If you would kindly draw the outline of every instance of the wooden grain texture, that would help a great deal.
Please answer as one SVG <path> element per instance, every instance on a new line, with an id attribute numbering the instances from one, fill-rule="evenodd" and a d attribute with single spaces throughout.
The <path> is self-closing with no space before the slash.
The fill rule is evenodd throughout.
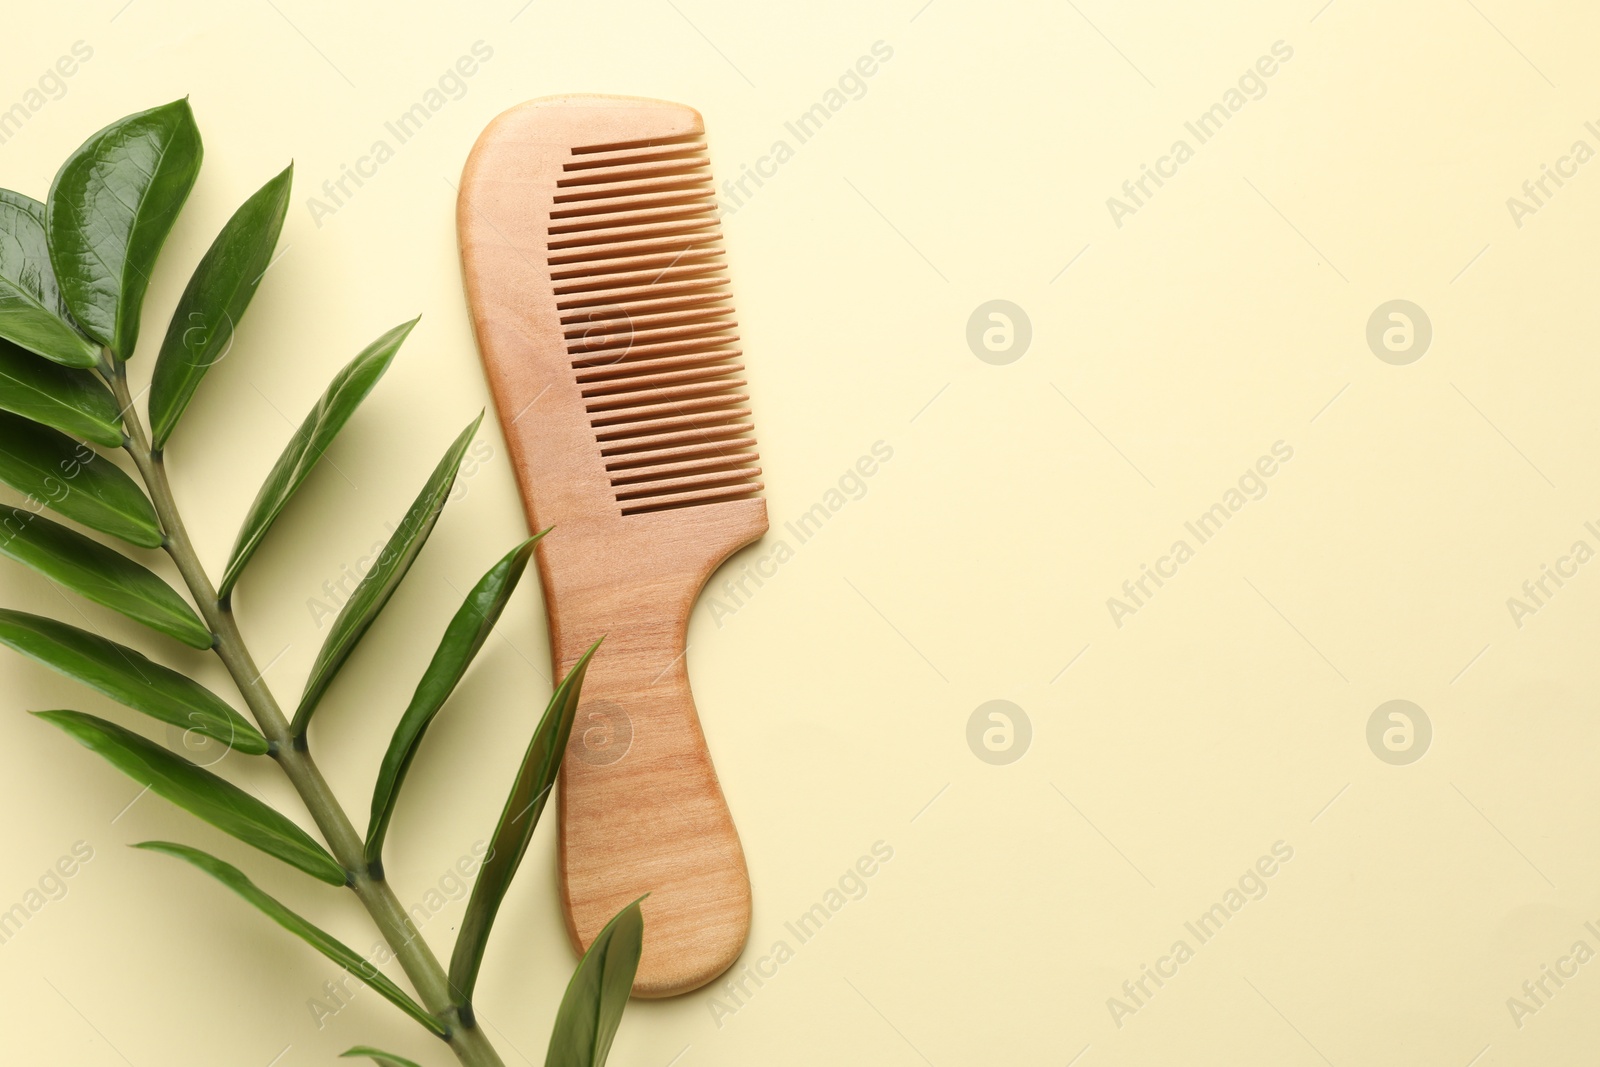
<path id="1" fill-rule="evenodd" d="M 685 644 L 689 615 L 707 578 L 728 555 L 764 534 L 767 521 L 744 386 L 701 117 L 687 106 L 633 98 L 572 96 L 533 100 L 501 115 L 482 134 L 466 164 L 457 207 L 466 293 L 477 338 L 532 528 L 555 527 L 538 545 L 556 671 L 563 672 L 602 634 L 606 641 L 590 666 L 559 788 L 560 878 L 568 932 L 581 952 L 617 911 L 644 892 L 645 941 L 634 994 L 658 998 L 688 991 L 711 981 L 737 959 L 749 932 L 751 897 L 743 850 L 709 755 L 688 684 Z"/>

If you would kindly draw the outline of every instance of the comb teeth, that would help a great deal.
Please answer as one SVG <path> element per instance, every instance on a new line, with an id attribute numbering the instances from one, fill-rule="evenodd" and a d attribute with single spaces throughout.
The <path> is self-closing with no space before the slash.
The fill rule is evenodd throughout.
<path id="1" fill-rule="evenodd" d="M 556 184 L 550 214 L 547 260 L 568 355 L 616 502 L 625 516 L 745 499 L 763 489 L 747 403 L 720 228 L 705 142 L 697 135 L 574 147 Z"/>

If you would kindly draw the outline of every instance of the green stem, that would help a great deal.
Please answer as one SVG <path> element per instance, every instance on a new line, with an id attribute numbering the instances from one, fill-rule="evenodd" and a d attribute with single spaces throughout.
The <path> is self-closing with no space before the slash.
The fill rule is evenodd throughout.
<path id="1" fill-rule="evenodd" d="M 505 1067 L 481 1028 L 454 1007 L 446 972 L 421 936 L 381 872 L 369 869 L 363 857 L 363 840 L 336 799 L 308 750 L 296 745 L 288 720 L 265 682 L 239 629 L 230 602 L 219 598 L 197 555 L 178 511 L 160 452 L 152 451 L 146 431 L 134 409 L 123 368 L 108 356 L 101 368 L 122 408 L 127 450 L 146 484 L 166 538 L 165 546 L 215 637 L 214 650 L 224 664 L 272 748 L 272 754 L 304 802 L 337 861 L 350 873 L 352 888 L 415 987 L 425 1007 L 447 1027 L 449 1047 L 464 1067 Z"/>

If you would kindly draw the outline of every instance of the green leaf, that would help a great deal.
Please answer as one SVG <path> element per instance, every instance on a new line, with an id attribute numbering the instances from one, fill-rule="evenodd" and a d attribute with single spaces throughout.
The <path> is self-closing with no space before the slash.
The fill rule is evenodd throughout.
<path id="1" fill-rule="evenodd" d="M 141 489 L 123 470 L 87 446 L 56 431 L 11 414 L 0 412 L 0 480 L 33 499 L 84 525 L 145 548 L 160 548 L 164 540 L 157 513 Z"/>
<path id="2" fill-rule="evenodd" d="M 267 532 L 353 413 L 383 375 L 399 348 L 418 320 L 414 319 L 383 334 L 338 373 L 316 405 L 312 408 L 266 479 L 243 524 L 219 588 L 219 596 L 228 596 Z"/>
<path id="3" fill-rule="evenodd" d="M 98 364 L 100 356 L 99 348 L 49 311 L 19 284 L 0 275 L 0 336 L 31 352 L 68 367 L 91 368 Z"/>
<path id="4" fill-rule="evenodd" d="M 203 153 L 200 136 L 186 98 L 118 120 L 94 135 L 69 157 L 54 179 L 47 203 L 47 228 L 53 269 L 72 316 L 91 338 L 110 349 L 120 359 L 130 358 L 137 344 L 143 299 L 159 253 L 197 177 Z"/>
<path id="5" fill-rule="evenodd" d="M 18 193 L 0 188 L 0 335 L 35 353 L 65 365 L 84 368 L 95 366 L 99 360 L 99 348 L 82 336 L 68 321 L 49 257 L 44 204 Z"/>
<path id="6" fill-rule="evenodd" d="M 601 1067 L 606 1061 L 629 998 L 642 951 L 643 921 L 639 899 L 620 911 L 598 935 L 581 960 L 570 981 L 557 1014 L 546 1059 L 546 1067 Z"/>
<path id="7" fill-rule="evenodd" d="M 341 1054 L 341 1058 L 364 1057 L 371 1059 L 381 1067 L 420 1067 L 413 1061 L 366 1046 L 357 1046 Z"/>
<path id="8" fill-rule="evenodd" d="M 59 710 L 32 713 L 54 724 L 103 757 L 134 780 L 214 826 L 328 884 L 342 887 L 347 881 L 347 873 L 327 851 L 291 820 L 231 783 L 135 733 L 94 716 L 75 711 Z"/>
<path id="9" fill-rule="evenodd" d="M 309 922 L 255 885 L 241 870 L 222 860 L 198 849 L 170 842 L 146 841 L 132 847 L 169 855 L 184 860 L 215 878 L 273 920 L 366 984 L 437 1036 L 446 1037 L 447 1029 L 371 963 L 323 930 Z"/>
<path id="10" fill-rule="evenodd" d="M 459 435 L 439 463 L 372 567 L 342 608 L 313 665 L 303 695 L 290 728 L 295 736 L 304 736 L 311 717 L 330 684 L 404 578 L 429 537 L 450 494 L 464 454 L 483 419 L 482 413 Z"/>
<path id="11" fill-rule="evenodd" d="M 293 173 L 292 164 L 249 198 L 227 222 L 192 275 L 169 325 L 152 378 L 149 405 L 153 449 L 163 448 L 207 371 L 227 354 L 235 331 L 271 261 L 286 216 Z"/>
<path id="12" fill-rule="evenodd" d="M 243 753 L 257 756 L 268 751 L 266 738 L 227 703 L 191 679 L 154 662 L 137 651 L 72 626 L 51 619 L 0 608 L 0 643 L 133 709 L 164 722 L 197 731 Z"/>
<path id="13" fill-rule="evenodd" d="M 110 391 L 90 374 L 44 361 L 0 339 L 0 409 L 107 447 L 121 447 L 124 439 L 119 405 Z"/>
<path id="14" fill-rule="evenodd" d="M 214 642 L 211 632 L 190 607 L 170 586 L 148 569 L 104 545 L 51 520 L 19 509 L 0 510 L 0 553 L 26 565 L 58 583 L 196 649 L 209 649 Z"/>
<path id="15" fill-rule="evenodd" d="M 427 729 L 462 677 L 493 629 L 524 572 L 536 543 L 546 531 L 528 539 L 495 564 L 471 591 L 451 621 L 404 714 L 399 721 L 381 765 L 372 800 L 370 821 L 365 847 L 365 858 L 369 864 L 378 862 L 399 791 Z"/>
<path id="16" fill-rule="evenodd" d="M 41 304 L 63 320 L 68 320 L 69 313 L 60 292 L 50 259 L 46 226 L 46 209 L 44 204 L 26 195 L 0 188 L 0 275 L 20 285 Z"/>
<path id="17" fill-rule="evenodd" d="M 594 642 L 556 688 L 530 742 L 495 831 L 487 857 L 476 880 L 456 939 L 449 972 L 450 985 L 459 999 L 458 1005 L 469 1005 L 495 916 L 527 849 L 559 769 L 577 709 L 584 675 L 600 641 Z"/>

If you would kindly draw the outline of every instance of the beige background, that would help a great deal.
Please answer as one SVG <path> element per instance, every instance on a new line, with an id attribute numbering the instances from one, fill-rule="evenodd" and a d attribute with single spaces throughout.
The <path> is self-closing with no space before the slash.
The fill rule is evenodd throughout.
<path id="1" fill-rule="evenodd" d="M 1600 826 L 1593 644 L 1600 564 L 1586 566 L 1519 629 L 1505 603 L 1600 521 L 1594 234 L 1600 219 L 1600 162 L 1587 165 L 1518 228 L 1505 202 L 1600 120 L 1596 14 L 1580 5 L 1472 0 L 1127 5 L 822 2 L 779 10 L 698 0 L 405 6 L 97 0 L 14 15 L 0 48 L 0 108 L 17 101 L 80 39 L 94 56 L 0 148 L 0 183 L 42 196 L 58 161 L 115 116 L 189 93 L 207 142 L 207 165 L 150 291 L 144 337 L 153 346 L 191 268 L 231 209 L 292 156 L 298 189 L 283 246 L 228 360 L 213 373 L 169 452 L 174 478 L 213 569 L 276 452 L 334 370 L 381 330 L 423 311 L 423 324 L 254 565 L 239 599 L 249 636 L 280 692 L 297 693 L 321 637 L 307 602 L 384 536 L 452 435 L 488 400 L 464 312 L 453 242 L 453 184 L 475 135 L 497 112 L 534 95 L 589 90 L 679 99 L 703 110 L 719 178 L 752 164 L 878 40 L 894 57 L 725 224 L 776 531 L 818 501 L 879 440 L 894 457 L 733 616 L 697 615 L 689 659 L 705 725 L 751 860 L 756 960 L 878 840 L 895 858 L 760 990 L 718 1021 L 716 989 L 630 1009 L 611 1062 L 632 1067 L 752 1064 L 1567 1065 L 1592 1056 L 1600 965 L 1591 961 L 1518 1027 L 1506 1002 L 1581 941 L 1600 951 Z M 308 1004 L 334 968 L 192 872 L 122 846 L 158 836 L 215 848 L 361 948 L 372 942 L 361 912 L 149 797 L 21 712 L 63 705 L 134 718 L 8 653 L 3 678 L 0 909 L 20 900 L 80 840 L 95 856 L 0 952 L 8 1063 L 313 1065 L 366 1041 L 439 1065 L 447 1057 L 368 991 L 318 1029 Z M 360 818 L 387 734 L 459 596 L 524 530 L 503 443 L 491 420 L 471 472 L 412 576 L 337 687 L 313 740 L 337 790 Z M 428 741 L 398 814 L 389 865 L 402 897 L 416 901 L 489 831 L 548 682 L 542 611 L 530 583 Z M 571 960 L 554 898 L 552 826 L 544 827 L 501 920 L 481 984 L 482 1011 L 509 1063 L 539 1063 Z M 1122 628 L 1105 604 L 1280 439 L 1294 458 Z M 1120 229 L 1105 204 L 1280 40 L 1293 58 Z M 307 203 L 480 40 L 494 56 L 351 200 L 318 223 Z M 5 563 L 5 604 L 94 623 L 222 686 L 220 672 Z M 1368 315 L 1397 297 L 1424 308 L 1435 337 L 1421 360 L 1393 367 L 1366 346 Z M 1423 759 L 1394 767 L 1368 750 L 1367 718 L 1391 698 L 1423 707 L 1435 733 Z M 982 363 L 964 340 L 973 309 L 998 297 L 1026 309 L 1033 344 L 1011 365 Z M 1015 701 L 1033 724 L 1025 757 L 996 767 L 968 750 L 968 716 L 988 699 Z M 1280 840 L 1294 857 L 1204 946 L 1184 930 Z M 1196 955 L 1120 1028 L 1106 1002 L 1182 937 Z M 273 767 L 218 766 L 301 816 Z M 464 904 L 456 900 L 423 928 L 441 954 Z"/>

